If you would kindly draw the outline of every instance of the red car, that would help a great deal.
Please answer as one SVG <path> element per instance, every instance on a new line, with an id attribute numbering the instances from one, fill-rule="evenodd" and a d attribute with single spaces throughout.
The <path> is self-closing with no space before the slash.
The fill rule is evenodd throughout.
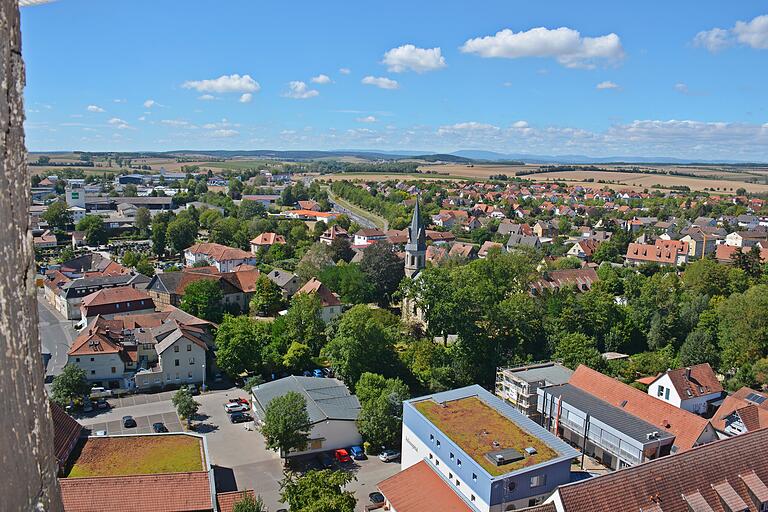
<path id="1" fill-rule="evenodd" d="M 250 402 L 247 399 L 239 397 L 240 398 L 235 398 L 229 399 L 229 403 L 237 403 L 245 405 L 250 406 Z"/>
<path id="2" fill-rule="evenodd" d="M 337 449 L 339 450 L 335 450 L 334 455 L 336 459 L 339 463 L 346 463 L 351 461 L 351 459 L 346 449 Z"/>

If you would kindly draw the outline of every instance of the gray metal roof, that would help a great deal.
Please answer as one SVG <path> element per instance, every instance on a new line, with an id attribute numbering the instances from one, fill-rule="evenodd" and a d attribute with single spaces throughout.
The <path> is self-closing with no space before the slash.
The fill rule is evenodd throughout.
<path id="1" fill-rule="evenodd" d="M 538 365 L 531 365 L 523 367 L 504 369 L 511 373 L 517 378 L 529 383 L 544 381 L 554 385 L 567 383 L 574 371 L 558 363 L 546 363 Z"/>
<path id="2" fill-rule="evenodd" d="M 625 411 L 619 407 L 613 406 L 578 388 L 569 384 L 540 388 L 546 393 L 559 398 L 564 402 L 579 410 L 589 414 L 593 418 L 621 432 L 627 436 L 643 444 L 648 443 L 647 433 L 658 432 L 658 437 L 650 441 L 655 442 L 659 439 L 670 439 L 675 437 L 660 427 L 649 423 Z"/>
<path id="3" fill-rule="evenodd" d="M 293 391 L 303 395 L 306 399 L 307 409 L 311 424 L 331 419 L 353 421 L 357 419 L 361 406 L 356 396 L 351 395 L 345 384 L 336 379 L 295 376 L 290 376 L 270 382 L 252 388 L 252 394 L 263 414 L 270 401 L 289 392 Z"/>

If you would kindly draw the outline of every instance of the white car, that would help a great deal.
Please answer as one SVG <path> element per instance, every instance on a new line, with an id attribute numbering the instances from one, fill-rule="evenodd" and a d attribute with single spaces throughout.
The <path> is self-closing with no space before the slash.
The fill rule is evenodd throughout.
<path id="1" fill-rule="evenodd" d="M 249 411 L 249 407 L 247 405 L 240 403 L 228 403 L 224 406 L 227 413 L 241 412 L 245 412 Z"/>

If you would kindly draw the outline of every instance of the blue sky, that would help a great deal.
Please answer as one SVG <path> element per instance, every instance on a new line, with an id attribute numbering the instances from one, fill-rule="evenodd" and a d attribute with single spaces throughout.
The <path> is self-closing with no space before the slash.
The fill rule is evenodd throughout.
<path id="1" fill-rule="evenodd" d="M 311 2 L 162 0 L 62 0 L 22 9 L 23 50 L 27 66 L 27 139 L 30 150 L 320 149 L 361 149 L 446 151 L 480 149 L 514 153 L 661 156 L 768 161 L 768 7 L 758 2 L 686 1 L 665 2 L 565 1 L 390 1 L 383 3 L 336 1 Z"/>

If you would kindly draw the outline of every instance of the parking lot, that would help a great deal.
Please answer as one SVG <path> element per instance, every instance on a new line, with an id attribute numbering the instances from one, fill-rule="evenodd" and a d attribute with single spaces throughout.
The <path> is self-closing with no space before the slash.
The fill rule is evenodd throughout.
<path id="1" fill-rule="evenodd" d="M 137 425 L 135 428 L 124 428 L 122 424 L 122 418 L 105 422 L 93 423 L 87 427 L 91 432 L 92 435 L 99 431 L 106 431 L 107 435 L 128 434 L 144 434 L 153 432 L 152 425 L 159 422 L 164 423 L 169 432 L 179 432 L 183 431 L 181 422 L 175 412 L 162 413 L 145 416 L 134 417 Z"/>
<path id="2" fill-rule="evenodd" d="M 175 391 L 168 391 L 152 394 L 145 394 L 141 393 L 127 396 L 120 398 L 111 398 L 107 400 L 113 408 L 147 404 L 166 401 L 171 399 Z"/>

